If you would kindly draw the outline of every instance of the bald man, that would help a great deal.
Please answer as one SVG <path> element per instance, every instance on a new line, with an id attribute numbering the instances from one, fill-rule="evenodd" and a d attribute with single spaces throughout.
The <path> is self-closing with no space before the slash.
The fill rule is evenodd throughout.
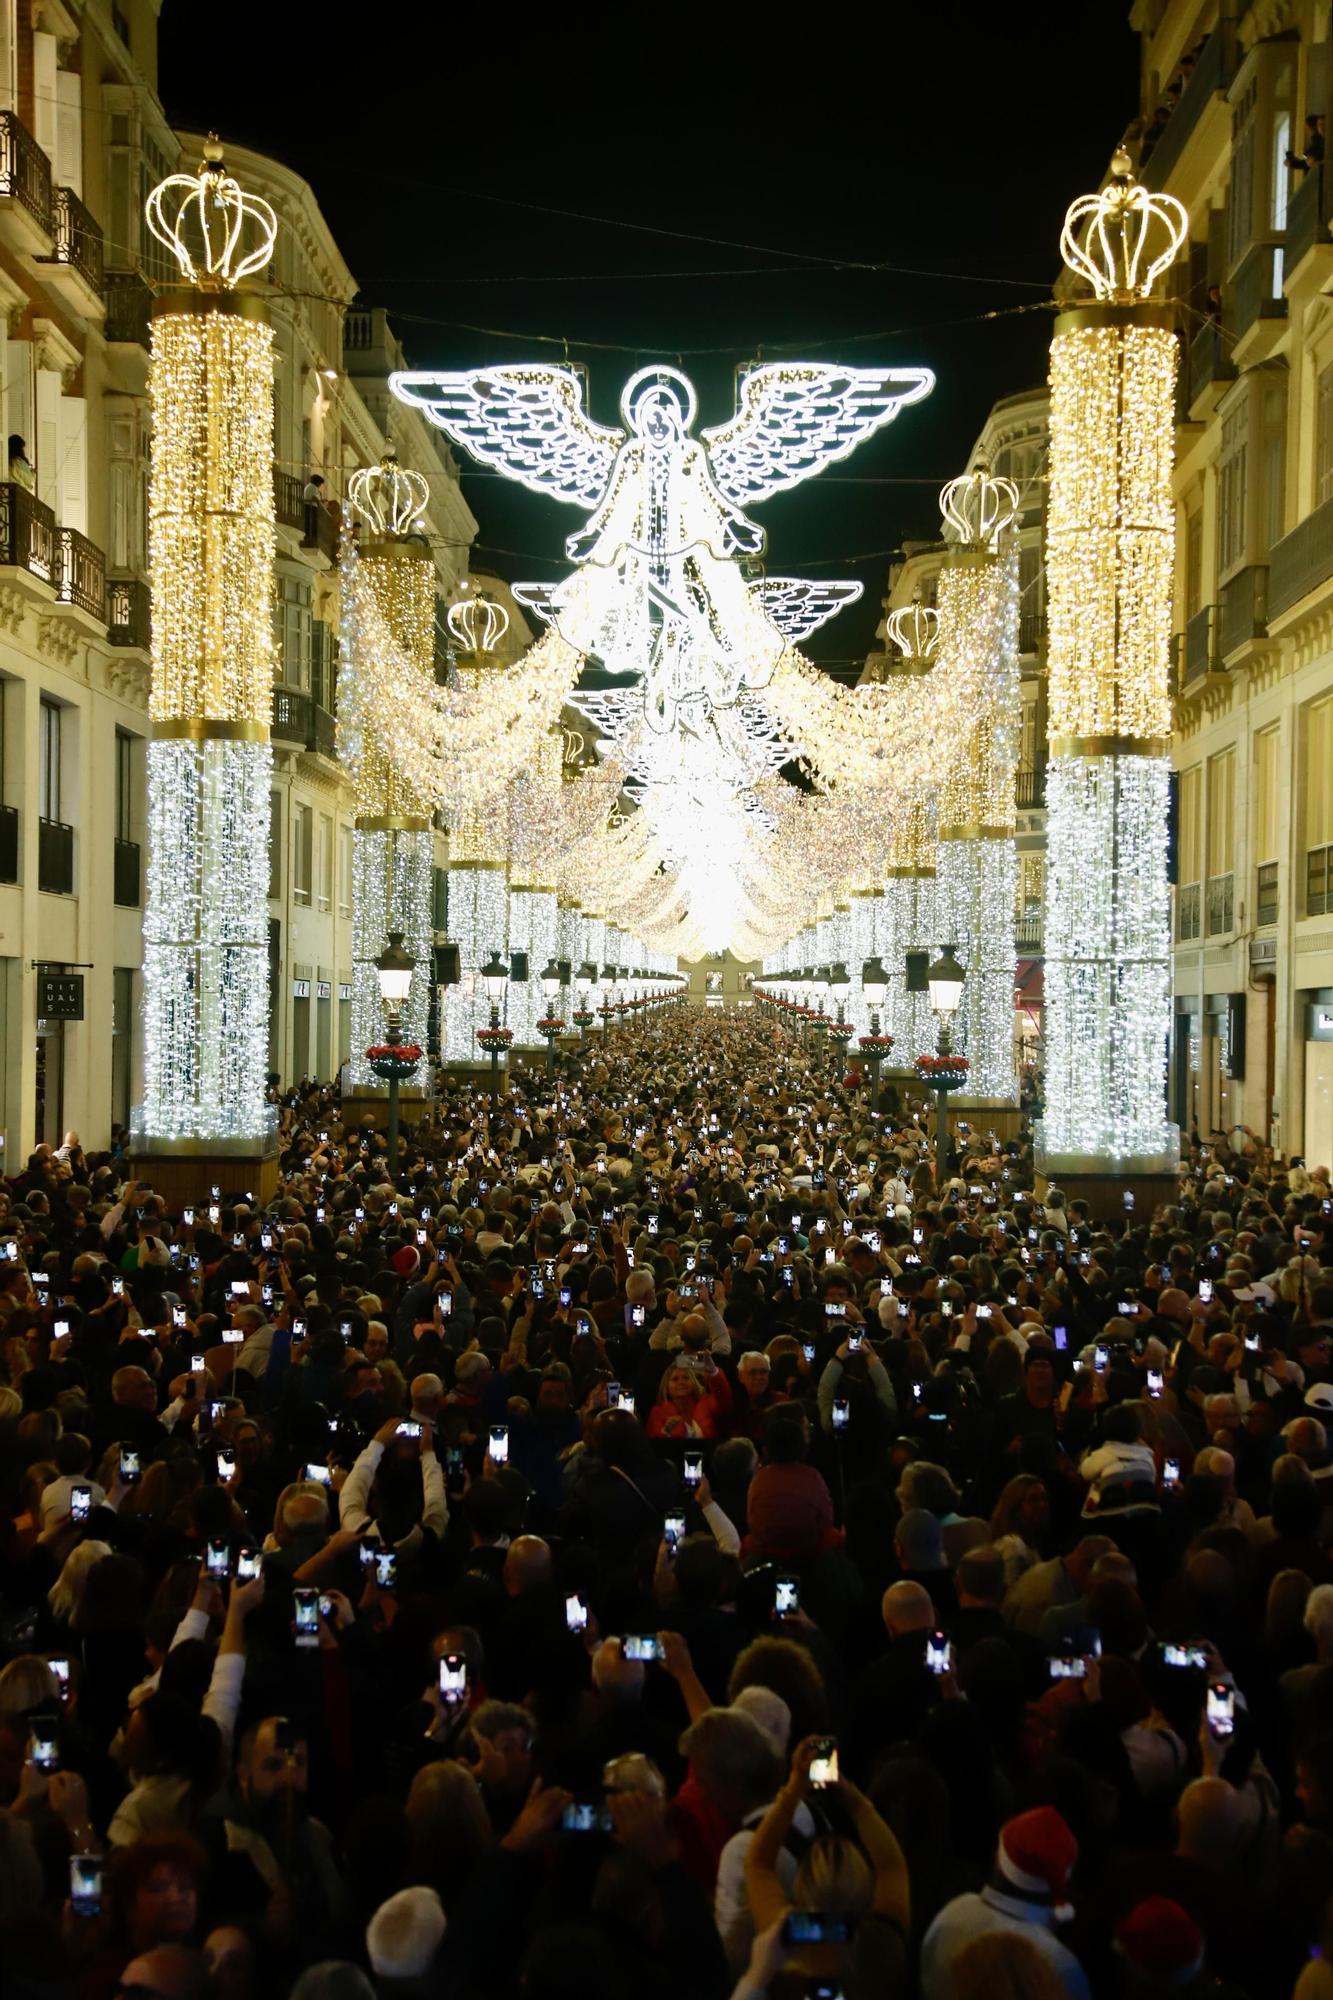
<path id="1" fill-rule="evenodd" d="M 886 1649 L 860 1675 L 851 1707 L 853 1719 L 847 1753 L 853 1775 L 864 1776 L 877 1754 L 889 1743 L 914 1733 L 939 1695 L 937 1679 L 925 1666 L 926 1637 L 936 1628 L 936 1612 L 929 1593 L 919 1583 L 902 1580 L 885 1591 L 880 1609 L 887 1639 Z"/>

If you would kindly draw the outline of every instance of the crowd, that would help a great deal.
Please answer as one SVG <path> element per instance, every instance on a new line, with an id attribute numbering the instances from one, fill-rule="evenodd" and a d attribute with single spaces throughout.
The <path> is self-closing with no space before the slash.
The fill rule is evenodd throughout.
<path id="1" fill-rule="evenodd" d="M 371 1997 L 744 2000 L 1004 2000 L 1328 1998 L 1333 1881 L 1333 1200 L 1326 1172 L 1276 1158 L 1244 1132 L 1191 1144 L 1174 1205 L 1097 1221 L 1057 1190 L 1035 1191 L 1029 1141 L 965 1129 L 937 1187 L 921 1121 L 898 1104 L 873 1119 L 861 1084 L 754 1012 L 678 1010 L 588 1046 L 574 1078 L 516 1077 L 496 1104 L 460 1085 L 409 1135 L 393 1181 L 380 1133 L 343 1126 L 334 1092 L 294 1093 L 281 1109 L 281 1186 L 265 1208 L 233 1185 L 175 1213 L 120 1160 L 40 1147 L 0 1194 L 0 1979 L 15 2000 L 366 2000 Z"/>

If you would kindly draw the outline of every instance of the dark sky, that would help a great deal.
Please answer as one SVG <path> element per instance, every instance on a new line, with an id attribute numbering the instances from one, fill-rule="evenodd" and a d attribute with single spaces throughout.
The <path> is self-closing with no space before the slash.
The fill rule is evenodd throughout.
<path id="1" fill-rule="evenodd" d="M 1017 310 L 1048 297 L 1064 207 L 1096 183 L 1137 103 L 1137 39 L 1128 29 L 1129 0 L 1028 0 L 1000 9 L 970 1 L 864 9 L 565 10 L 531 28 L 518 8 L 299 6 L 288 0 L 229 0 L 224 27 L 194 0 L 165 0 L 160 25 L 160 91 L 170 119 L 276 155 L 308 178 L 367 301 L 388 307 L 414 367 L 454 367 L 567 354 L 588 367 L 593 415 L 614 422 L 623 378 L 652 359 L 677 360 L 697 381 L 703 425 L 731 414 L 734 368 L 759 356 L 931 365 L 937 389 L 839 468 L 756 510 L 769 535 L 769 571 L 860 578 L 867 596 L 818 634 L 807 650 L 825 663 L 861 658 L 870 646 L 890 557 L 904 540 L 935 535 L 937 487 L 959 470 L 993 400 L 1043 379 L 1050 314 Z M 556 578 L 576 514 L 463 463 L 466 495 L 480 523 L 477 564 L 509 577 Z"/>

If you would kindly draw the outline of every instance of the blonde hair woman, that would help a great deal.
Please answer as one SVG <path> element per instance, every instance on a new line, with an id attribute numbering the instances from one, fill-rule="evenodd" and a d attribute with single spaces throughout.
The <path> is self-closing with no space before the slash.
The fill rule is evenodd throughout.
<path id="1" fill-rule="evenodd" d="M 1065 1989 L 1061 1980 L 1042 1951 L 1017 1931 L 997 1930 L 974 1939 L 957 1953 L 950 1967 L 955 2000 L 1064 2000 Z"/>
<path id="2" fill-rule="evenodd" d="M 112 1554 L 111 1546 L 100 1540 L 87 1540 L 78 1544 L 69 1554 L 55 1583 L 48 1594 L 48 1604 L 55 1618 L 77 1632 L 84 1593 L 91 1570 L 102 1559 Z"/>
<path id="3" fill-rule="evenodd" d="M 0 1672 L 0 1725 L 11 1723 L 25 1716 L 29 1711 L 41 1707 L 56 1708 L 60 1700 L 60 1686 L 46 1660 L 35 1654 L 24 1654 L 12 1659 Z"/>

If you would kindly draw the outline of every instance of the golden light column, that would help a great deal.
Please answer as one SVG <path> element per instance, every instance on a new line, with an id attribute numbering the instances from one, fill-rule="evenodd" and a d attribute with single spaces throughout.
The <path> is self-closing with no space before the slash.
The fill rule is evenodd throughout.
<path id="1" fill-rule="evenodd" d="M 503 793 L 493 806 L 449 812 L 449 932 L 459 951 L 460 980 L 446 992 L 442 1042 L 445 1059 L 456 1064 L 476 1064 L 484 1058 L 475 1033 L 488 1024 L 491 1010 L 478 974 L 493 952 L 508 958 L 508 831 Z M 457 648 L 453 670 L 460 686 L 470 690 L 479 687 L 488 675 L 501 671 L 495 653 L 510 624 L 507 610 L 481 593 L 471 591 L 449 610 L 446 623 Z"/>
<path id="2" fill-rule="evenodd" d="M 938 864 L 936 787 L 928 791 L 910 797 L 893 816 L 885 859 L 883 896 L 878 909 L 873 949 L 883 964 L 887 982 L 886 1004 L 881 1014 L 882 1030 L 894 1037 L 893 1065 L 907 1068 L 919 1054 L 934 1054 L 938 1029 L 925 992 L 907 991 L 906 960 L 909 951 L 933 954 L 941 939 L 935 917 Z M 911 679 L 932 676 L 938 654 L 941 621 L 938 610 L 923 603 L 918 591 L 910 604 L 889 613 L 885 629 L 898 654 L 885 668 L 886 677 Z M 923 708 L 929 705 L 929 681 Z"/>
<path id="3" fill-rule="evenodd" d="M 350 1072 L 356 1087 L 378 1088 L 378 1079 L 365 1059 L 365 1049 L 384 1040 L 384 1018 L 376 962 L 392 929 L 400 932 L 415 969 L 402 1024 L 403 1042 L 425 1048 L 432 977 L 433 840 L 430 801 L 422 797 L 390 756 L 383 739 L 366 733 L 357 777 L 353 839 L 353 970 Z M 423 474 L 403 468 L 390 450 L 374 465 L 357 470 L 348 483 L 348 499 L 362 527 L 358 548 L 360 572 L 373 603 L 416 674 L 434 684 L 436 586 L 433 556 L 422 527 L 429 487 Z"/>
<path id="4" fill-rule="evenodd" d="M 1047 790 L 1048 891 L 1045 930 L 1046 1109 L 1039 1136 L 1038 1170 L 1118 1205 L 1111 1177 L 1171 1175 L 1179 1138 L 1166 1116 L 1166 1051 L 1171 1018 L 1167 855 L 1170 706 L 1169 653 L 1174 536 L 1172 477 L 1177 350 L 1171 307 L 1152 302 L 1153 288 L 1184 242 L 1188 219 L 1180 202 L 1135 183 L 1128 154 L 1119 151 L 1106 189 L 1070 206 L 1060 249 L 1085 296 L 1057 319 L 1050 357 L 1050 489 L 1047 530 L 1049 760 Z"/>
<path id="5" fill-rule="evenodd" d="M 149 380 L 152 432 L 148 527 L 152 608 L 147 884 L 144 915 L 144 1102 L 136 1124 L 140 1158 L 177 1191 L 204 1175 L 222 1179 L 223 1160 L 248 1163 L 247 1187 L 266 1178 L 273 1118 L 264 1096 L 269 1057 L 268 874 L 274 643 L 271 612 L 275 554 L 273 466 L 273 339 L 264 298 L 240 287 L 269 264 L 277 231 L 273 210 L 227 175 L 216 136 L 210 134 L 197 175 L 172 174 L 151 192 L 146 205 L 147 226 L 175 259 L 184 285 L 154 300 Z"/>
<path id="6" fill-rule="evenodd" d="M 1005 538 L 1019 508 L 1018 488 L 982 463 L 941 491 L 941 511 L 954 540 L 939 575 L 936 593 L 942 629 L 937 672 L 945 682 L 984 663 L 985 700 L 975 724 L 945 763 L 938 798 L 938 874 L 935 915 L 940 944 L 952 944 L 967 975 L 961 1006 L 952 1026 L 954 1047 L 969 1063 L 968 1100 L 1011 1105 L 1016 1101 L 1014 1018 L 1016 855 L 1016 776 L 1020 722 L 1018 557 Z"/>

